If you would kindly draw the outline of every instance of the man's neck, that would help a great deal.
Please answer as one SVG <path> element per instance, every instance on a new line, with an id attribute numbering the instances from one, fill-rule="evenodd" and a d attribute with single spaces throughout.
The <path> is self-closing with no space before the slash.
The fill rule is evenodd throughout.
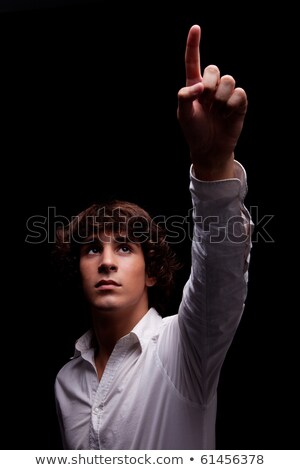
<path id="1" fill-rule="evenodd" d="M 92 312 L 92 316 L 93 328 L 98 347 L 96 348 L 95 359 L 99 376 L 99 367 L 103 371 L 108 360 L 117 342 L 123 337 L 128 334 L 145 315 L 148 310 L 147 308 L 143 310 L 130 315 L 121 315 L 114 312 L 105 313 L 96 311 Z"/>
<path id="2" fill-rule="evenodd" d="M 121 314 L 116 312 L 106 312 L 92 311 L 92 317 L 93 327 L 97 342 L 100 347 L 105 349 L 110 355 L 119 339 L 128 334 L 139 322 L 146 314 L 148 310 L 148 305 L 142 309 L 134 313 L 126 314 L 125 312 Z"/>

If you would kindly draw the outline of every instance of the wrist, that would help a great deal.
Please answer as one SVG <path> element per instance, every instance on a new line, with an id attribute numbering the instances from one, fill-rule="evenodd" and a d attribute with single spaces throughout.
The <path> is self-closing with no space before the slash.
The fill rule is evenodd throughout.
<path id="1" fill-rule="evenodd" d="M 196 178 L 203 181 L 213 181 L 227 179 L 231 179 L 235 177 L 234 162 L 234 154 L 232 154 L 231 157 L 224 162 L 211 164 L 206 164 L 197 162 L 193 162 L 193 158 L 192 157 L 193 167 L 193 171 Z"/>

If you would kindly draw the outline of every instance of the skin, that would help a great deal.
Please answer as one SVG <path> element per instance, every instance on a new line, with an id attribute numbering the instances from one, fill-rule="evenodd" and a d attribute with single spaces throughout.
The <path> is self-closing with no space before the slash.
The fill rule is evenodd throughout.
<path id="1" fill-rule="evenodd" d="M 200 26 L 193 25 L 188 32 L 185 56 L 186 80 L 186 87 L 179 90 L 177 116 L 190 150 L 191 159 L 193 164 L 195 175 L 200 180 L 220 180 L 234 177 L 234 151 L 242 129 L 247 108 L 247 97 L 245 91 L 241 88 L 235 87 L 235 79 L 229 75 L 220 76 L 220 71 L 214 64 L 206 67 L 202 76 L 201 71 L 199 47 L 201 34 Z"/>
<path id="2" fill-rule="evenodd" d="M 189 148 L 194 173 L 197 179 L 209 181 L 234 178 L 234 151 L 242 129 L 247 108 L 247 97 L 244 90 L 235 86 L 235 79 L 229 75 L 222 76 L 217 66 L 211 64 L 201 73 L 200 48 L 201 29 L 199 25 L 193 25 L 188 32 L 185 55 L 186 86 L 179 90 L 177 116 Z M 144 258 L 140 245 L 136 244 L 128 254 L 126 247 L 120 249 L 120 245 L 104 240 L 95 251 L 81 252 L 80 267 L 84 291 L 91 308 L 94 329 L 99 346 L 94 358 L 99 381 L 109 357 L 117 341 L 129 332 L 148 311 L 148 288 L 155 284 L 155 279 L 147 277 Z M 98 289 L 94 286 L 101 279 L 114 279 L 120 286 L 109 287 Z"/>
<path id="3" fill-rule="evenodd" d="M 139 243 L 128 243 L 124 239 L 101 233 L 99 239 L 83 246 L 80 255 L 80 269 L 83 291 L 91 309 L 93 325 L 97 340 L 101 346 L 96 353 L 95 362 L 99 379 L 102 374 L 108 359 L 117 341 L 132 330 L 149 309 L 148 302 L 148 288 L 155 284 L 155 279 L 147 276 L 144 255 Z"/>

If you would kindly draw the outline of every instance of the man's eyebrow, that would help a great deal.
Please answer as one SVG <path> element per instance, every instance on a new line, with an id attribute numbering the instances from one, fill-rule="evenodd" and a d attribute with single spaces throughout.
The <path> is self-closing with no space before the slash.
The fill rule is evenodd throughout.
<path id="1" fill-rule="evenodd" d="M 130 238 L 130 235 L 126 234 L 123 235 L 118 233 L 118 234 L 111 233 L 107 234 L 106 235 L 105 232 L 100 234 L 94 233 L 93 235 L 93 233 L 89 235 L 81 241 L 81 244 L 84 248 L 84 246 L 88 246 L 93 244 L 98 245 L 102 245 L 102 244 L 107 242 L 108 241 L 112 243 L 121 244 L 140 245 L 140 242 L 138 240 L 136 241 Z M 102 237 L 103 234 L 103 239 Z"/>
<path id="2" fill-rule="evenodd" d="M 130 243 L 130 238 L 129 240 L 128 236 L 122 235 L 118 235 L 120 236 L 114 237 L 114 241 L 118 243 Z"/>
<path id="3" fill-rule="evenodd" d="M 133 246 L 139 246 L 141 245 L 140 241 L 130 238 L 130 235 L 119 235 L 113 237 L 113 241 L 114 243 L 127 244 Z"/>
<path id="4" fill-rule="evenodd" d="M 84 244 L 89 244 L 94 243 L 98 241 L 99 241 L 98 237 L 95 236 L 95 235 L 92 235 L 88 236 L 88 237 L 84 239 Z"/>
<path id="5" fill-rule="evenodd" d="M 80 242 L 80 249 L 82 249 L 86 247 L 94 244 L 95 245 L 100 243 L 98 238 L 91 235 Z"/>
<path id="6" fill-rule="evenodd" d="M 111 234 L 107 236 L 110 237 L 110 241 L 117 243 L 135 243 L 126 235 L 119 235 L 115 236 L 112 234 Z M 100 235 L 91 234 L 86 238 L 85 238 L 83 243 L 86 244 L 99 243 L 103 243 L 103 241 Z"/>

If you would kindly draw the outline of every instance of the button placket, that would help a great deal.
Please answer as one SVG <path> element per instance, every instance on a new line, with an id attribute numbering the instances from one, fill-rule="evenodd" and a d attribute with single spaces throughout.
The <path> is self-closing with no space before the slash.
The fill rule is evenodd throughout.
<path id="1" fill-rule="evenodd" d="M 92 428 L 91 432 L 94 436 L 94 439 L 98 441 L 99 448 L 102 449 L 101 442 L 103 445 L 106 441 L 106 438 L 102 431 L 104 403 L 116 373 L 128 350 L 130 339 L 129 335 L 120 340 L 116 345 L 108 361 L 94 398 L 94 405 L 92 408 L 91 424 Z"/>

